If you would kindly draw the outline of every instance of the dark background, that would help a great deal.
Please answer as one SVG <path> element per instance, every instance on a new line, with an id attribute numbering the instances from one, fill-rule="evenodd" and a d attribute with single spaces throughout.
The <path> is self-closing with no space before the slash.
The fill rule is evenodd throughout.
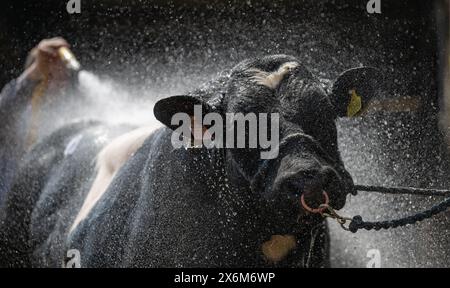
<path id="1" fill-rule="evenodd" d="M 91 1 L 81 0 L 82 14 L 67 14 L 65 0 L 27 1 L 7 1 L 2 1 L 0 13 L 0 62 L 3 68 L 0 74 L 0 86 L 4 84 L 21 72 L 28 51 L 43 38 L 59 35 L 65 37 L 73 46 L 73 50 L 86 68 L 106 74 L 132 85 L 142 85 L 145 79 L 146 84 L 159 87 L 165 87 L 172 75 L 194 77 L 207 71 L 207 76 L 251 56 L 275 53 L 293 54 L 309 65 L 319 76 L 333 78 L 345 69 L 355 66 L 368 65 L 379 67 L 393 80 L 392 92 L 397 95 L 419 95 L 425 97 L 428 109 L 434 101 L 436 50 L 437 43 L 433 1 L 399 0 L 394 1 L 382 0 L 382 14 L 367 14 L 366 9 L 366 0 L 303 1 L 217 1 L 196 0 L 186 1 L 117 1 L 113 0 Z"/>

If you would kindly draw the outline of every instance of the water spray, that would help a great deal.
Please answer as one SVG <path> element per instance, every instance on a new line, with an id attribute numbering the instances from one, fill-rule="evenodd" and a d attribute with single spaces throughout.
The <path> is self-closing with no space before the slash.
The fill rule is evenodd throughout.
<path id="1" fill-rule="evenodd" d="M 80 64 L 73 53 L 66 47 L 62 47 L 58 49 L 58 54 L 61 59 L 65 65 L 67 69 L 77 72 L 80 70 L 81 66 Z"/>
<path id="2" fill-rule="evenodd" d="M 31 100 L 31 118 L 30 127 L 28 130 L 28 134 L 26 138 L 26 143 L 27 147 L 31 147 L 36 141 L 37 137 L 38 126 L 40 115 L 40 108 L 42 99 L 47 90 L 48 86 L 48 77 L 44 75 L 44 77 L 34 90 Z M 81 68 L 80 64 L 73 53 L 66 47 L 60 47 L 57 51 L 58 55 L 65 66 L 71 73 L 78 74 Z"/>

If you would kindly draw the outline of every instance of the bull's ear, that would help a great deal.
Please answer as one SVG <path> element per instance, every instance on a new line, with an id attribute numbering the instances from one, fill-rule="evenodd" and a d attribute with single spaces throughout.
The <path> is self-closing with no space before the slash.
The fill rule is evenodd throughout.
<path id="1" fill-rule="evenodd" d="M 194 109 L 196 105 L 201 106 L 202 110 L 202 118 L 208 113 L 212 110 L 210 106 L 198 98 L 186 95 L 182 95 L 178 96 L 173 96 L 160 100 L 155 104 L 154 109 L 154 114 L 156 118 L 165 125 L 170 128 L 174 130 L 179 126 L 177 125 L 172 125 L 171 122 L 173 116 L 178 113 L 184 113 L 188 114 L 191 118 L 194 117 Z"/>
<path id="2" fill-rule="evenodd" d="M 334 106 L 339 117 L 354 117 L 360 115 L 367 107 L 372 98 L 380 92 L 384 85 L 384 79 L 381 73 L 378 69 L 371 67 L 362 67 L 360 68 L 354 68 L 346 71 L 339 76 L 335 81 L 332 88 L 330 99 Z"/>

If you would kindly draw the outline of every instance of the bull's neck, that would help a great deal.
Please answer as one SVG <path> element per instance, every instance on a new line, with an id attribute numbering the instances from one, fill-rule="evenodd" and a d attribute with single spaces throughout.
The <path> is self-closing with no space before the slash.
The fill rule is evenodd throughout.
<path id="1" fill-rule="evenodd" d="M 199 189 L 207 187 L 208 192 L 211 196 L 225 199 L 234 202 L 238 201 L 242 202 L 246 198 L 250 197 L 251 190 L 250 189 L 249 182 L 239 173 L 233 169 L 229 159 L 226 156 L 226 150 L 222 149 L 203 149 L 187 149 L 185 152 L 190 160 L 190 166 L 195 176 L 198 180 Z"/>

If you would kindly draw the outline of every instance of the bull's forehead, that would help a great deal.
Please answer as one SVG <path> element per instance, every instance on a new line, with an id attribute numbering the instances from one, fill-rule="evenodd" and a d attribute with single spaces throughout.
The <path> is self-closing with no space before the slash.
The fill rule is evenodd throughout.
<path id="1" fill-rule="evenodd" d="M 257 85 L 261 85 L 274 90 L 278 88 L 282 80 L 292 71 L 299 66 L 299 63 L 295 61 L 291 61 L 283 63 L 279 66 L 277 70 L 273 71 L 265 71 L 255 68 L 251 68 L 246 71 L 252 74 L 250 77 L 251 81 L 257 84 Z"/>
<path id="2" fill-rule="evenodd" d="M 282 99 L 279 94 L 279 89 L 281 84 L 287 82 L 287 79 L 294 77 L 308 78 L 308 70 L 295 58 L 291 56 L 278 55 L 245 62 L 240 66 L 239 70 L 235 70 L 228 89 L 228 104 L 227 111 L 232 112 L 252 113 L 271 112 L 276 111 Z M 299 83 L 288 82 L 297 86 Z M 296 91 L 298 87 L 291 87 Z M 283 90 L 287 89 L 284 86 Z"/>
<path id="3" fill-rule="evenodd" d="M 272 55 L 256 58 L 246 60 L 238 64 L 232 71 L 238 73 L 245 71 L 249 69 L 258 69 L 262 71 L 268 72 L 272 72 L 277 70 L 284 64 L 288 62 L 295 62 L 299 63 L 298 59 L 292 56 L 286 55 Z"/>

